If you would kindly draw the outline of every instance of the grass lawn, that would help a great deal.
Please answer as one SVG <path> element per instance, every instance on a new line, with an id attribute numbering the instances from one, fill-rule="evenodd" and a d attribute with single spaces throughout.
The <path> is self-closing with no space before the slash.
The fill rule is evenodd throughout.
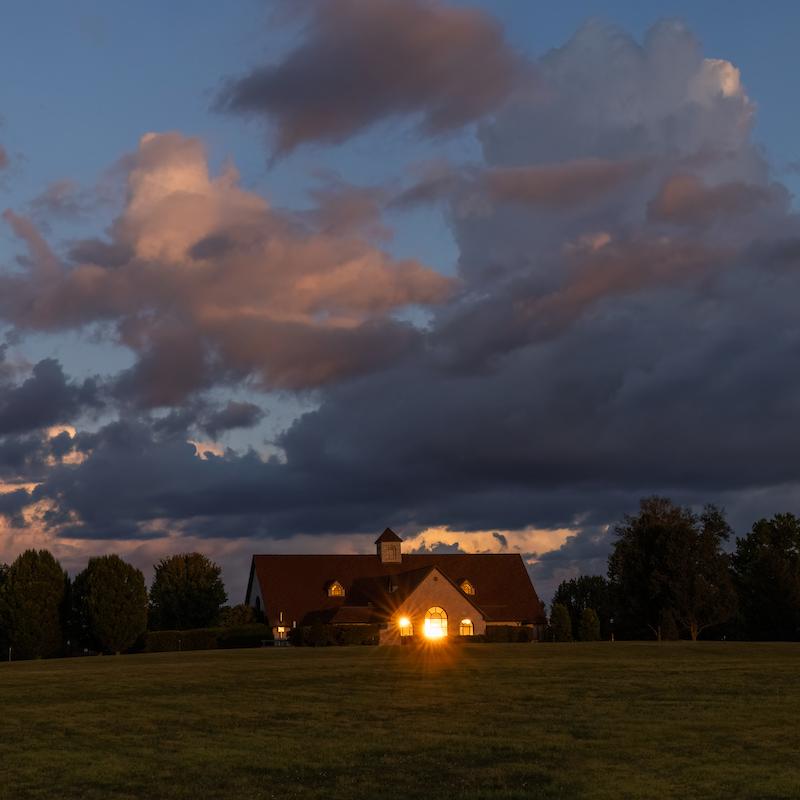
<path id="1" fill-rule="evenodd" d="M 800 798 L 800 645 L 711 643 L 641 644 L 456 645 L 432 652 L 403 648 L 266 649 L 124 656 L 0 664 L 0 798 L 193 798 L 282 798 L 697 798 Z"/>

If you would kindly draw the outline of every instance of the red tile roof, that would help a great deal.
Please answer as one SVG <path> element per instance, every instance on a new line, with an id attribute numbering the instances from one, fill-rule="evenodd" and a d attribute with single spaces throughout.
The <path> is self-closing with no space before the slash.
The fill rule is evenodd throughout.
<path id="1" fill-rule="evenodd" d="M 321 615 L 330 619 L 340 607 L 376 605 L 375 591 L 389 591 L 389 578 L 393 579 L 400 591 L 418 583 L 413 573 L 435 566 L 456 585 L 466 577 L 475 588 L 476 594 L 464 596 L 481 610 L 487 621 L 504 622 L 545 623 L 544 608 L 535 591 L 522 558 L 517 554 L 425 554 L 403 554 L 401 563 L 382 563 L 376 555 L 254 555 L 247 598 L 250 603 L 253 579 L 258 580 L 265 614 L 270 621 L 278 619 L 280 611 L 284 611 L 284 620 L 301 624 Z M 345 590 L 345 597 L 327 597 L 326 588 L 332 580 L 340 581 Z"/>

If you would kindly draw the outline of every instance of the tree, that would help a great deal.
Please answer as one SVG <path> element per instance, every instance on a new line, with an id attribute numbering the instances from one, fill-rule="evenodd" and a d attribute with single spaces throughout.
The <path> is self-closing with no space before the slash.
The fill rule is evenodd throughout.
<path id="1" fill-rule="evenodd" d="M 568 642 L 573 640 L 572 631 L 572 625 L 568 610 L 562 603 L 554 603 L 551 610 L 550 623 L 555 641 L 560 642 Z"/>
<path id="2" fill-rule="evenodd" d="M 596 641 L 600 639 L 600 622 L 597 613 L 591 608 L 584 608 L 581 614 L 578 631 L 578 637 L 580 641 L 587 642 Z"/>
<path id="3" fill-rule="evenodd" d="M 763 519 L 756 522 L 747 536 L 737 540 L 737 548 L 732 560 L 735 583 L 739 594 L 743 632 L 748 638 L 763 640 L 800 640 L 800 519 L 789 513 L 775 515 L 771 520 Z"/>
<path id="4" fill-rule="evenodd" d="M 256 609 L 246 604 L 239 604 L 232 607 L 226 607 L 221 610 L 218 622 L 221 627 L 236 627 L 254 624 L 254 623 L 263 622 L 263 615 L 256 611 Z"/>
<path id="5" fill-rule="evenodd" d="M 728 541 L 732 532 L 722 511 L 713 506 L 707 506 L 696 522 L 695 527 L 684 536 L 676 536 L 668 540 L 672 601 L 672 612 L 678 625 L 688 632 L 694 642 L 705 629 L 728 621 L 736 611 L 737 598 L 730 572 L 730 557 L 722 551 L 722 543 Z"/>
<path id="6" fill-rule="evenodd" d="M 0 562 L 0 659 L 4 659 L 7 653 L 9 644 L 7 628 L 2 615 L 2 598 L 3 588 L 9 568 L 7 564 Z"/>
<path id="7" fill-rule="evenodd" d="M 227 598 L 224 586 L 220 577 L 221 568 L 199 552 L 172 556 L 161 560 L 155 567 L 155 574 L 150 596 L 151 627 L 156 630 L 203 628 L 215 623 Z"/>
<path id="8" fill-rule="evenodd" d="M 729 575 L 729 558 L 721 549 L 731 533 L 721 511 L 709 505 L 700 517 L 660 496 L 641 500 L 639 515 L 626 517 L 624 523 L 616 527 L 617 538 L 609 559 L 609 574 L 618 607 L 619 629 L 633 639 L 642 636 L 648 629 L 658 639 L 666 638 L 670 628 L 677 624 L 695 640 L 704 629 L 729 620 L 735 610 L 735 594 Z"/>
<path id="9" fill-rule="evenodd" d="M 12 656 L 18 658 L 36 658 L 56 655 L 63 647 L 63 622 L 66 576 L 57 560 L 46 550 L 27 550 L 18 557 L 8 569 L 0 587 L 0 626 L 6 630 L 7 643 L 12 649 Z"/>
<path id="10" fill-rule="evenodd" d="M 610 620 L 613 616 L 613 610 L 611 589 L 608 580 L 601 576 L 583 576 L 563 581 L 557 588 L 553 598 L 553 603 L 561 603 L 567 607 L 572 623 L 573 635 L 577 637 L 582 612 L 587 608 L 594 609 L 600 621 L 600 638 L 610 638 L 611 626 Z"/>
<path id="11" fill-rule="evenodd" d="M 92 643 L 100 649 L 116 653 L 128 650 L 147 629 L 148 598 L 143 573 L 114 554 L 90 559 L 85 570 L 76 577 L 74 585 L 74 602 L 81 629 Z"/>

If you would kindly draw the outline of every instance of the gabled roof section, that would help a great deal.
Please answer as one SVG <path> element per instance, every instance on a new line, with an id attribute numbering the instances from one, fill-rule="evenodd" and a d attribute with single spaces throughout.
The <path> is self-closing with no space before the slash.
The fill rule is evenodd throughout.
<path id="1" fill-rule="evenodd" d="M 387 542 L 403 542 L 402 538 L 397 535 L 392 529 L 387 527 L 380 536 L 375 540 L 375 544 Z"/>
<path id="2" fill-rule="evenodd" d="M 370 604 L 377 608 L 379 598 L 399 598 L 415 588 L 433 566 L 456 585 L 466 577 L 477 589 L 476 597 L 466 596 L 483 614 L 487 621 L 506 622 L 545 623 L 544 609 L 533 587 L 524 562 L 519 554 L 445 554 L 425 553 L 404 555 L 401 563 L 383 563 L 374 555 L 254 555 L 254 578 L 259 582 L 265 615 L 271 622 L 284 612 L 284 619 L 299 624 L 310 614 L 330 610 L 331 614 L 342 605 L 342 598 L 328 597 L 324 587 L 331 580 L 338 580 L 346 590 L 347 605 Z"/>

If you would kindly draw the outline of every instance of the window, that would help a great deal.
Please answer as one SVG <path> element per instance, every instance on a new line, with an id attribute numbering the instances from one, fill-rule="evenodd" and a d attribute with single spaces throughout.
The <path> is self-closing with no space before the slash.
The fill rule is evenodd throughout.
<path id="1" fill-rule="evenodd" d="M 258 613 L 259 612 L 261 611 L 261 599 L 260 597 L 256 597 L 255 602 L 255 609 Z"/>
<path id="2" fill-rule="evenodd" d="M 401 637 L 413 636 L 413 625 L 411 621 L 408 617 L 402 616 L 398 621 L 399 632 Z"/>
<path id="3" fill-rule="evenodd" d="M 461 581 L 460 586 L 461 589 L 464 594 L 471 595 L 475 595 L 475 587 L 469 580 L 465 579 Z"/>
<path id="4" fill-rule="evenodd" d="M 427 611 L 424 624 L 424 633 L 426 638 L 434 640 L 441 639 L 447 636 L 447 613 L 440 607 L 432 607 Z"/>
<path id="5" fill-rule="evenodd" d="M 459 635 L 464 636 L 472 636 L 474 633 L 474 627 L 472 621 L 469 619 L 462 619 L 460 623 L 459 630 Z"/>
<path id="6" fill-rule="evenodd" d="M 327 593 L 329 597 L 345 597 L 345 592 L 344 587 L 338 581 L 334 581 L 329 584 L 327 589 Z"/>

